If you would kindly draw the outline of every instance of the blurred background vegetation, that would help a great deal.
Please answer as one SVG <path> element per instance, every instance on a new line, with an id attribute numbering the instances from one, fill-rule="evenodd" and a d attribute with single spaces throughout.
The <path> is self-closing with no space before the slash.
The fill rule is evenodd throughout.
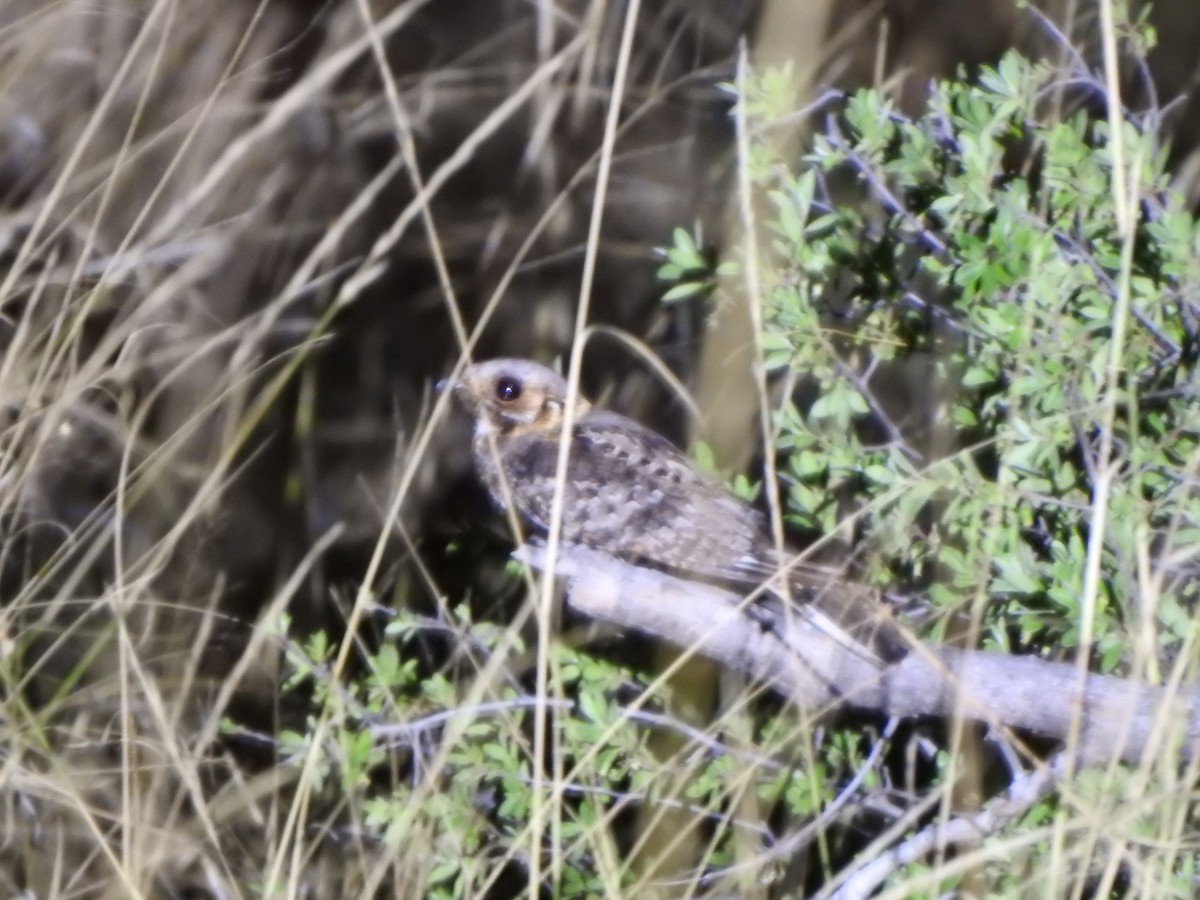
<path id="1" fill-rule="evenodd" d="M 477 620 L 511 621 L 523 593 L 506 566 L 508 546 L 469 470 L 469 431 L 431 391 L 465 354 L 561 359 L 572 350 L 586 252 L 596 251 L 583 390 L 685 444 L 703 438 L 717 468 L 761 478 L 753 317 L 734 292 L 713 291 L 716 261 L 734 258 L 746 238 L 737 189 L 739 148 L 732 111 L 739 56 L 801 115 L 781 116 L 756 140 L 778 160 L 798 160 L 825 124 L 825 103 L 866 85 L 882 89 L 898 117 L 922 114 L 932 81 L 959 73 L 969 81 L 1013 47 L 1071 72 L 1103 69 L 1099 5 L 1063 0 L 1025 8 L 1011 0 L 979 2 L 765 2 L 644 0 L 637 9 L 627 67 L 617 64 L 631 6 L 588 0 L 555 3 L 508 0 L 107 0 L 89 3 L 0 0 L 0 348 L 0 528 L 0 693 L 0 891 L 13 896 L 255 896 L 354 896 L 374 893 L 509 896 L 522 889 L 528 864 L 511 845 L 496 866 L 446 872 L 377 840 L 398 818 L 339 805 L 301 805 L 279 760 L 312 760 L 311 700 L 327 701 L 323 677 L 387 667 L 398 690 L 446 666 L 483 671 L 499 639 Z M 1125 103 L 1152 111 L 1173 197 L 1200 199 L 1200 100 L 1195 96 L 1200 20 L 1187 0 L 1163 0 L 1144 10 L 1158 41 L 1120 69 Z M 421 673 L 375 657 L 376 643 L 446 617 L 448 606 L 479 658 L 445 635 L 410 644 Z M 643 692 L 650 648 L 635 642 L 609 654 L 621 668 L 590 673 L 598 697 Z M 618 74 L 624 81 L 598 242 L 588 243 L 604 134 Z M 350 615 L 366 637 L 340 656 L 260 627 L 286 608 L 293 636 L 325 632 L 337 646 Z M 810 538 L 827 530 L 830 509 L 793 496 L 796 533 Z M 898 391 L 917 419 L 937 418 L 946 398 L 921 393 L 921 372 Z M 646 357 L 656 358 L 696 395 L 701 427 Z M 493 817 L 485 778 L 448 810 Z M 705 283 L 671 296 L 658 274 L 671 245 L 677 280 Z M 423 680 L 419 700 L 442 709 L 462 699 Z M 378 783 L 387 755 L 348 768 Z M 360 724 L 380 712 L 366 695 L 348 716 Z M 1072 106 L 1103 119 L 1103 102 L 1073 96 Z M 436 839 L 433 830 L 396 832 L 407 846 Z M 562 888 L 572 896 L 613 886 L 604 880 Z M 906 588 L 928 587 L 905 556 Z M 852 770 L 862 748 L 834 748 Z M 702 879 L 661 896 L 710 890 Z M 868 235 L 884 213 L 852 223 Z M 409 759 L 391 777 L 416 779 Z M 446 853 L 485 855 L 482 843 Z M 287 677 L 310 692 L 280 691 Z"/>

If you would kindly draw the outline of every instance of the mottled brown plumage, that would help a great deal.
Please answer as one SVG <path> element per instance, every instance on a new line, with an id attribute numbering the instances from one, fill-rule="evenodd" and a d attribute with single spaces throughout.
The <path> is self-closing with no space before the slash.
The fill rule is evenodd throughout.
<path id="1" fill-rule="evenodd" d="M 779 570 L 778 558 L 759 513 L 689 461 L 671 442 L 626 417 L 593 408 L 585 399 L 576 399 L 567 472 L 562 495 L 562 541 L 597 549 L 629 562 L 656 567 L 688 578 L 756 588 Z M 455 384 L 456 393 L 475 420 L 474 455 L 479 474 L 499 506 L 512 509 L 535 535 L 548 532 L 555 498 L 559 443 L 568 393 L 565 380 L 540 364 L 518 359 L 497 359 L 469 367 Z M 890 659 L 902 649 L 881 609 L 872 607 L 869 642 Z M 799 600 L 815 599 L 820 592 L 810 570 L 794 571 L 787 581 Z M 863 603 L 856 599 L 853 619 L 864 619 Z M 861 622 L 846 622 L 855 632 L 862 633 Z M 836 617 L 845 622 L 848 610 L 841 609 Z M 889 632 L 881 638 L 880 621 Z"/>

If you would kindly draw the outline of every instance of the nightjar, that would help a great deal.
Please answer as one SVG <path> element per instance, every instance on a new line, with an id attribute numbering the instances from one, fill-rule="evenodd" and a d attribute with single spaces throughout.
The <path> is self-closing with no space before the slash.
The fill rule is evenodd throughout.
<path id="1" fill-rule="evenodd" d="M 667 439 L 624 416 L 597 409 L 580 396 L 575 404 L 562 513 L 562 541 L 604 552 L 624 561 L 665 571 L 678 576 L 743 590 L 754 590 L 776 576 L 782 566 L 761 514 L 700 469 Z M 568 395 L 566 381 L 548 368 L 525 359 L 496 359 L 468 367 L 452 387 L 475 421 L 474 458 L 480 477 L 501 509 L 509 505 L 533 535 L 545 535 L 550 528 L 561 432 Z M 909 647 L 885 608 L 864 588 L 833 585 L 831 574 L 784 560 L 792 601 L 815 601 L 824 613 L 886 661 L 899 659 Z"/>

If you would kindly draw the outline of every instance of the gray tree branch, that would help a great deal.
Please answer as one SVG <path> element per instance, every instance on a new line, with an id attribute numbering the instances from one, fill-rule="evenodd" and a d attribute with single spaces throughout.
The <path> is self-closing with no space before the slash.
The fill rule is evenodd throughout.
<path id="1" fill-rule="evenodd" d="M 563 547 L 554 572 L 566 582 L 567 602 L 581 614 L 656 637 L 700 654 L 767 685 L 804 708 L 819 710 L 842 705 L 895 717 L 963 717 L 1040 736 L 1067 740 L 1077 728 L 1076 759 L 1080 764 L 1097 765 L 1116 759 L 1133 763 L 1148 754 L 1161 754 L 1172 766 L 1200 751 L 1200 691 L 1194 686 L 1162 687 L 1091 673 L 1081 680 L 1075 666 L 1030 657 L 919 644 L 900 662 L 886 666 L 864 654 L 856 654 L 800 616 L 772 631 L 743 613 L 744 600 L 727 591 L 634 566 L 584 548 Z M 537 569 L 545 568 L 545 548 L 526 545 L 516 555 Z"/>

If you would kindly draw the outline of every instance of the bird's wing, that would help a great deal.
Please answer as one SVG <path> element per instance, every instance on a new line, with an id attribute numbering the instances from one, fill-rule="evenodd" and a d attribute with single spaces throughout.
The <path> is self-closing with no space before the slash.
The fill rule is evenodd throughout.
<path id="1" fill-rule="evenodd" d="M 563 500 L 563 539 L 607 552 L 617 557 L 705 577 L 744 580 L 756 574 L 743 566 L 754 562 L 756 549 L 762 545 L 763 525 L 760 515 L 689 461 L 671 442 L 637 423 L 613 413 L 593 411 L 575 423 Z M 558 444 L 552 436 L 529 434 L 515 438 L 504 454 L 503 465 L 510 484 L 520 486 L 512 495 L 519 512 L 531 526 L 544 531 L 549 527 L 554 499 Z"/>
<path id="2" fill-rule="evenodd" d="M 664 437 L 614 413 L 592 411 L 575 424 L 563 497 L 562 540 L 589 547 L 635 564 L 646 565 L 684 577 L 747 591 L 767 586 L 766 603 L 772 597 L 808 617 L 819 617 L 818 627 L 850 646 L 860 646 L 833 618 L 853 631 L 874 630 L 880 607 L 863 599 L 847 598 L 843 580 L 830 571 L 788 560 L 783 564 L 766 534 L 762 515 L 692 463 Z M 557 437 L 529 434 L 514 439 L 502 457 L 518 512 L 532 528 L 548 532 L 554 502 L 558 449 Z M 816 610 L 818 606 L 835 611 L 832 618 Z M 771 615 L 786 620 L 782 607 Z"/>

